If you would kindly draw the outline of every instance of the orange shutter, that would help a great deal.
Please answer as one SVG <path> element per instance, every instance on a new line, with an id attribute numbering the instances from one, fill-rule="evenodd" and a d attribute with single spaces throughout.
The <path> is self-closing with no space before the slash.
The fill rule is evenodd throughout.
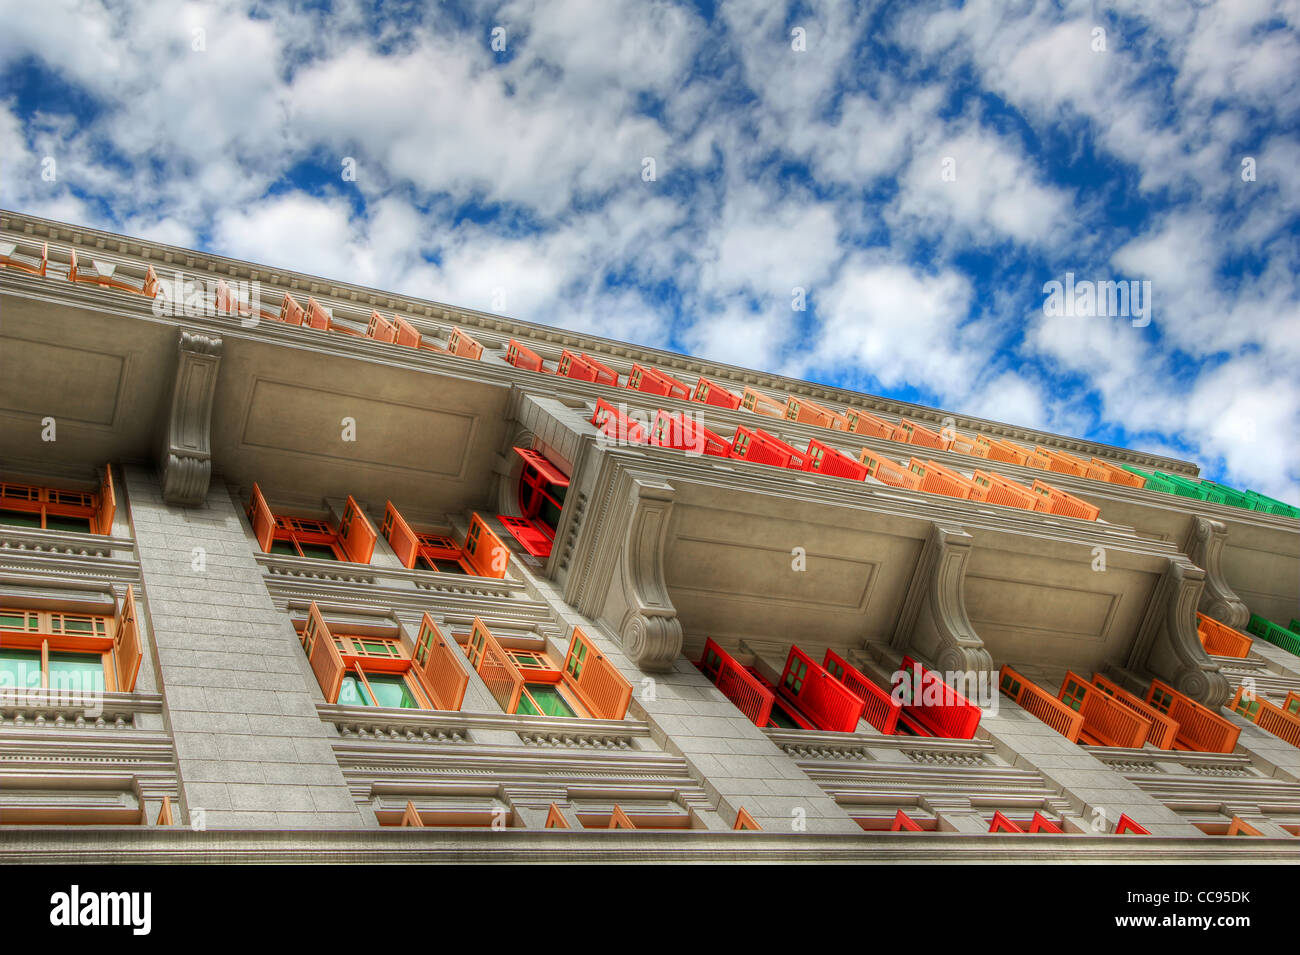
<path id="1" fill-rule="evenodd" d="M 156 824 L 161 826 L 166 825 L 170 826 L 174 824 L 174 818 L 172 804 L 169 795 L 165 795 L 157 819 Z"/>
<path id="2" fill-rule="evenodd" d="M 594 718 L 620 720 L 624 718 L 632 695 L 632 686 L 603 654 L 599 653 L 580 629 L 575 626 L 566 658 L 563 679 L 574 691 Z"/>
<path id="3" fill-rule="evenodd" d="M 615 804 L 612 811 L 608 829 L 634 829 L 637 827 L 617 803 Z"/>
<path id="4" fill-rule="evenodd" d="M 382 317 L 378 311 L 372 311 L 366 334 L 370 338 L 387 343 L 391 343 L 395 341 L 397 330 L 395 325 Z"/>
<path id="5" fill-rule="evenodd" d="M 524 684 L 524 678 L 509 656 L 480 619 L 476 617 L 473 628 L 484 636 L 484 647 L 477 669 L 487 688 L 504 712 L 509 714 L 515 712 Z"/>
<path id="6" fill-rule="evenodd" d="M 549 809 L 545 825 L 545 829 L 569 829 L 570 825 L 563 815 L 557 804 L 551 803 Z"/>
<path id="7" fill-rule="evenodd" d="M 413 657 L 413 668 L 423 683 L 435 707 L 440 710 L 455 711 L 460 709 L 468 682 L 468 675 L 459 659 L 462 655 L 454 642 L 446 639 L 429 614 L 425 611 L 422 621 Z"/>
<path id="8" fill-rule="evenodd" d="M 381 530 L 398 558 L 407 569 L 414 568 L 419 552 L 419 539 L 391 502 L 388 500 Z"/>
<path id="9" fill-rule="evenodd" d="M 303 324 L 316 330 L 328 330 L 330 322 L 329 313 L 313 298 L 309 296 Z"/>
<path id="10" fill-rule="evenodd" d="M 95 533 L 111 536 L 116 505 L 114 488 L 111 471 L 111 465 L 105 465 L 104 479 L 100 489 L 95 524 Z"/>
<path id="11" fill-rule="evenodd" d="M 324 695 L 326 702 L 336 703 L 345 671 L 345 664 L 328 627 L 320 613 L 314 600 L 310 606 L 308 618 L 304 632 L 304 641 L 310 664 Z"/>
<path id="12" fill-rule="evenodd" d="M 294 300 L 290 294 L 286 292 L 283 299 L 278 319 L 283 322 L 290 324 L 299 326 L 303 323 L 304 309 Z"/>
<path id="13" fill-rule="evenodd" d="M 340 528 L 339 538 L 350 561 L 362 564 L 368 564 L 372 558 L 377 535 L 373 527 L 362 512 L 353 497 L 349 495 Z"/>
<path id="14" fill-rule="evenodd" d="M 270 552 L 273 540 L 275 528 L 275 519 L 258 485 L 254 482 L 250 504 L 251 521 L 259 545 L 264 552 Z"/>
<path id="15" fill-rule="evenodd" d="M 499 538 L 490 529 L 478 514 L 474 513 L 465 541 L 463 552 L 479 576 L 501 579 L 505 577 L 509 559 L 510 551 Z"/>
<path id="16" fill-rule="evenodd" d="M 465 332 L 458 327 L 454 327 L 449 337 L 447 351 L 456 356 L 479 360 L 483 351 L 483 346 Z"/>
<path id="17" fill-rule="evenodd" d="M 761 831 L 762 827 L 755 821 L 750 813 L 742 807 L 738 811 L 733 830 L 738 830 Z"/>
<path id="18" fill-rule="evenodd" d="M 135 598 L 132 585 L 128 585 L 127 591 L 116 619 L 114 642 L 114 659 L 118 692 L 133 692 L 142 660 L 142 647 L 136 615 Z"/>
<path id="19" fill-rule="evenodd" d="M 393 322 L 396 328 L 395 344 L 418 348 L 421 342 L 421 335 L 409 322 L 397 315 L 394 315 Z"/>
<path id="20" fill-rule="evenodd" d="M 424 827 L 424 824 L 413 802 L 408 799 L 400 824 L 401 827 Z"/>

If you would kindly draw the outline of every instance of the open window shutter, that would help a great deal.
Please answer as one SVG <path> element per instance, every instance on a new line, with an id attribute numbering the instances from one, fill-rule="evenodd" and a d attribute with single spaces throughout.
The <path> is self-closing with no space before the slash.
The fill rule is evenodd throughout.
<path id="1" fill-rule="evenodd" d="M 296 302 L 289 293 L 286 292 L 283 299 L 279 316 L 279 320 L 286 323 L 299 326 L 303 323 L 304 313 L 303 307 Z"/>
<path id="2" fill-rule="evenodd" d="M 988 831 L 991 833 L 999 832 L 1014 833 L 1023 833 L 1025 830 L 1005 816 L 1001 811 L 996 811 Z"/>
<path id="3" fill-rule="evenodd" d="M 259 545 L 264 552 L 270 552 L 273 540 L 275 528 L 275 519 L 258 485 L 254 483 L 250 502 L 251 520 L 254 532 Z"/>
<path id="4" fill-rule="evenodd" d="M 620 720 L 624 718 L 632 695 L 632 686 L 603 654 L 599 653 L 580 629 L 575 627 L 571 640 L 563 678 L 571 686 L 594 718 Z M 574 652 L 585 645 L 586 651 L 580 657 Z"/>
<path id="5" fill-rule="evenodd" d="M 558 486 L 566 487 L 570 484 L 569 477 L 553 464 L 543 455 L 535 450 L 522 448 L 517 446 L 512 449 L 528 464 L 532 466 L 549 482 Z"/>
<path id="6" fill-rule="evenodd" d="M 382 317 L 378 311 L 372 311 L 366 334 L 370 338 L 387 343 L 394 343 L 397 333 L 397 329 L 395 325 Z"/>
<path id="7" fill-rule="evenodd" d="M 635 829 L 636 826 L 619 805 L 615 804 L 612 811 L 610 821 L 608 828 L 613 829 Z"/>
<path id="8" fill-rule="evenodd" d="M 377 535 L 373 527 L 362 512 L 353 497 L 349 494 L 343 517 L 339 537 L 350 560 L 355 563 L 368 564 L 372 558 Z"/>
<path id="9" fill-rule="evenodd" d="M 135 597 L 133 587 L 128 585 L 127 591 L 116 619 L 114 642 L 114 661 L 118 692 L 133 692 L 142 660 L 142 647 L 136 615 Z"/>
<path id="10" fill-rule="evenodd" d="M 414 805 L 413 801 L 408 800 L 400 824 L 401 827 L 424 827 L 424 823 Z"/>
<path id="11" fill-rule="evenodd" d="M 395 343 L 400 345 L 418 348 L 421 342 L 421 334 L 408 322 L 399 316 L 394 315 L 393 323 L 396 327 Z"/>
<path id="12" fill-rule="evenodd" d="M 508 549 L 476 512 L 472 518 L 463 549 L 466 557 L 480 576 L 500 579 L 505 577 L 510 553 Z"/>
<path id="13" fill-rule="evenodd" d="M 389 500 L 386 507 L 382 528 L 395 554 L 405 567 L 409 569 L 414 567 L 419 553 L 419 539 Z"/>
<path id="14" fill-rule="evenodd" d="M 169 826 L 174 824 L 174 816 L 172 804 L 169 795 L 165 795 L 156 821 L 157 825 L 162 826 L 164 825 Z"/>
<path id="15" fill-rule="evenodd" d="M 898 809 L 890 828 L 890 831 L 898 831 L 917 832 L 924 831 L 922 827 L 909 817 L 903 810 Z"/>
<path id="16" fill-rule="evenodd" d="M 305 312 L 303 324 L 313 329 L 320 330 L 328 330 L 330 319 L 329 315 L 323 307 L 313 298 L 309 296 L 307 307 Z"/>
<path id="17" fill-rule="evenodd" d="M 326 702 L 333 703 L 337 702 L 342 680 L 345 673 L 345 665 L 334 639 L 314 600 L 310 606 L 304 637 L 309 646 L 308 652 L 309 662 L 325 697 Z"/>
<path id="18" fill-rule="evenodd" d="M 1123 834 L 1130 833 L 1146 835 L 1150 835 L 1149 831 L 1134 821 L 1126 814 L 1121 814 L 1115 829 L 1115 834 Z"/>
<path id="19" fill-rule="evenodd" d="M 1032 818 L 1029 830 L 1030 833 L 1036 833 L 1043 832 L 1060 834 L 1064 831 L 1055 823 L 1043 816 L 1041 812 L 1036 811 Z"/>
<path id="20" fill-rule="evenodd" d="M 732 830 L 740 831 L 744 830 L 753 831 L 761 831 L 762 827 L 757 823 L 749 812 L 742 807 L 739 810 Z"/>
<path id="21" fill-rule="evenodd" d="M 447 640 L 427 611 L 423 616 L 412 664 L 437 709 L 451 711 L 459 710 L 468 684 L 469 677 L 460 661 L 463 656 L 454 642 Z"/>
<path id="22" fill-rule="evenodd" d="M 546 829 L 569 829 L 570 825 L 556 803 L 551 803 L 549 808 L 545 826 Z"/>
<path id="23" fill-rule="evenodd" d="M 98 510 L 96 516 L 96 533 L 111 536 L 116 506 L 115 493 L 111 470 L 111 465 L 106 465 L 104 475 L 99 494 Z"/>
<path id="24" fill-rule="evenodd" d="M 520 544 L 529 554 L 541 558 L 549 558 L 552 548 L 552 540 L 531 521 L 525 518 L 519 518 L 506 515 L 498 515 L 498 519 L 505 528 Z"/>
<path id="25" fill-rule="evenodd" d="M 481 632 L 485 640 L 483 654 L 477 669 L 487 688 L 505 713 L 514 713 L 518 704 L 524 682 L 523 676 L 508 655 L 480 619 L 475 618 L 474 629 Z"/>

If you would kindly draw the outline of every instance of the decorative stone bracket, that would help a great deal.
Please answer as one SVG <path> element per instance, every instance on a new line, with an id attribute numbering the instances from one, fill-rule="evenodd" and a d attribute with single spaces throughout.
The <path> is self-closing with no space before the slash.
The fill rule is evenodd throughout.
<path id="1" fill-rule="evenodd" d="M 893 649 L 914 652 L 930 660 L 940 671 L 972 673 L 993 671 L 992 659 L 968 617 L 964 599 L 965 578 L 971 552 L 972 537 L 959 527 L 944 526 L 934 523 L 931 527 L 915 570 L 891 643 Z"/>
<path id="2" fill-rule="evenodd" d="M 223 345 L 222 338 L 193 333 L 181 329 L 178 342 L 178 360 L 172 394 L 172 400 L 161 452 L 160 475 L 163 499 L 167 504 L 179 506 L 200 506 L 205 502 L 211 476 L 211 416 Z"/>
<path id="3" fill-rule="evenodd" d="M 1224 579 L 1220 567 L 1220 560 L 1227 535 L 1226 526 L 1221 522 L 1196 515 L 1185 552 L 1193 563 L 1205 573 L 1205 581 L 1198 608 L 1201 612 L 1226 625 L 1242 631 L 1249 622 L 1250 612 L 1246 604 L 1236 594 Z"/>
<path id="4" fill-rule="evenodd" d="M 670 669 L 682 649 L 683 632 L 666 585 L 663 562 L 663 556 L 675 490 L 668 483 L 635 479 L 632 484 L 629 500 L 630 518 L 627 522 L 622 557 L 622 584 L 628 607 L 619 628 L 624 649 L 643 671 L 665 671 Z"/>
<path id="5" fill-rule="evenodd" d="M 1196 612 L 1203 599 L 1206 573 L 1183 555 L 1171 559 L 1157 586 L 1127 664 L 1127 669 L 1136 674 L 1152 674 L 1187 695 L 1212 708 L 1216 708 L 1227 701 L 1230 691 L 1228 681 L 1202 647 L 1197 634 Z"/>

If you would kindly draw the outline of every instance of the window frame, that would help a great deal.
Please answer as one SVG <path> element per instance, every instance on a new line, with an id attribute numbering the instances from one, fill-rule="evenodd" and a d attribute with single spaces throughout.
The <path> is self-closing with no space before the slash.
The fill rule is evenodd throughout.
<path id="1" fill-rule="evenodd" d="M 40 523 L 39 530 L 60 533 L 80 533 L 111 537 L 116 508 L 116 498 L 110 467 L 106 466 L 98 491 L 81 491 L 49 485 L 18 482 L 0 481 L 0 510 L 39 515 Z M 87 520 L 87 530 L 68 531 L 47 526 L 49 517 L 63 517 Z M 19 527 L 23 525 L 0 525 Z"/>
<path id="2" fill-rule="evenodd" d="M 24 617 L 22 628 L 0 626 L 0 645 L 3 649 L 38 653 L 41 678 L 40 691 L 50 692 L 50 654 L 83 654 L 88 657 L 97 657 L 103 670 L 102 692 L 134 692 L 142 659 L 138 626 L 135 619 L 133 586 L 128 586 L 127 593 L 114 615 L 92 613 L 65 609 L 41 609 L 0 606 L 0 615 Z M 92 633 L 67 629 L 67 620 L 88 620 Z M 30 692 L 38 687 L 14 687 Z M 70 692 L 56 686 L 53 692 Z"/>

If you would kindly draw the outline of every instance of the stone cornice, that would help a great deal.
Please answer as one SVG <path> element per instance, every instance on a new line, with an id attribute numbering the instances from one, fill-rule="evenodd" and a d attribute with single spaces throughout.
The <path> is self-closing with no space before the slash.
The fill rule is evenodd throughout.
<path id="1" fill-rule="evenodd" d="M 365 311 L 373 308 L 398 313 L 422 326 L 421 320 L 459 324 L 472 333 L 477 329 L 504 338 L 514 337 L 585 350 L 607 358 L 649 364 L 680 375 L 704 375 L 736 388 L 750 386 L 935 423 L 952 416 L 957 426 L 1065 450 L 1076 450 L 1194 475 L 1198 470 L 1194 464 L 987 420 L 887 398 L 863 394 L 734 366 L 703 361 L 687 356 L 501 317 L 493 314 L 402 296 L 283 269 L 276 269 L 223 257 L 0 210 L 0 228 L 87 249 L 109 259 L 125 256 L 164 272 L 167 267 L 202 272 L 233 279 L 266 282 L 281 291 L 311 294 L 328 307 L 339 305 Z"/>

